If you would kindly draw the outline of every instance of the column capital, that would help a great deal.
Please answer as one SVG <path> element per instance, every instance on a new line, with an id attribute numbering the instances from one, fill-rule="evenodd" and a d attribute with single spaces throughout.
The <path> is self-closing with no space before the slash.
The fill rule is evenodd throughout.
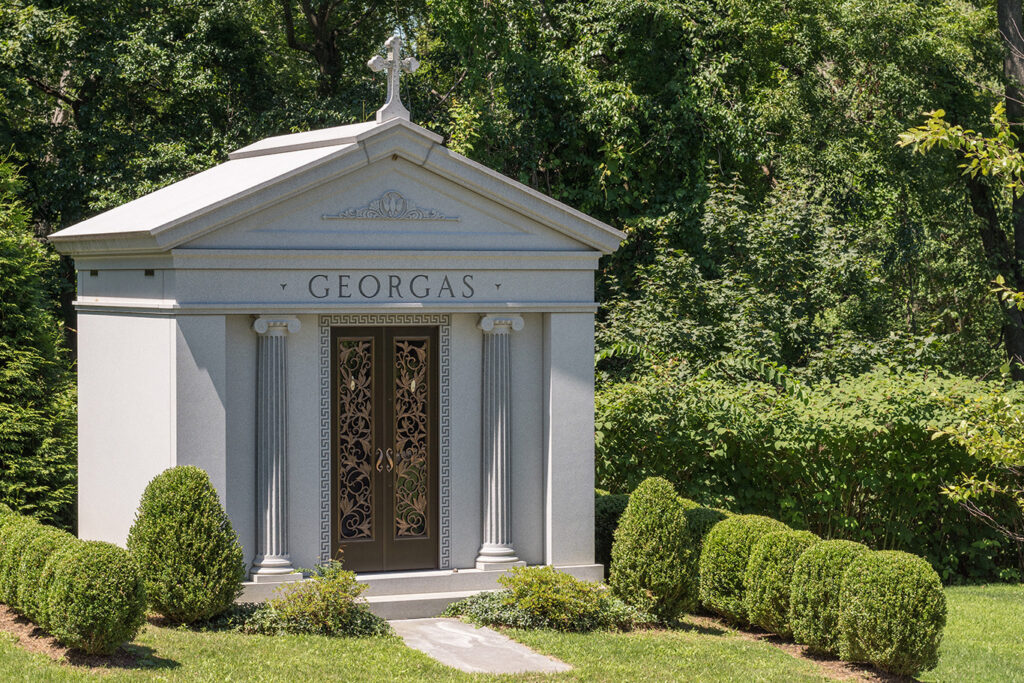
<path id="1" fill-rule="evenodd" d="M 300 330 L 301 326 L 299 319 L 294 316 L 275 316 L 270 315 L 257 317 L 251 328 L 259 335 L 278 336 L 284 336 L 290 333 L 296 333 Z"/>
<path id="2" fill-rule="evenodd" d="M 514 314 L 487 314 L 482 316 L 477 326 L 486 333 L 493 334 L 507 334 L 513 331 L 518 331 L 523 329 L 525 323 L 520 315 Z"/>

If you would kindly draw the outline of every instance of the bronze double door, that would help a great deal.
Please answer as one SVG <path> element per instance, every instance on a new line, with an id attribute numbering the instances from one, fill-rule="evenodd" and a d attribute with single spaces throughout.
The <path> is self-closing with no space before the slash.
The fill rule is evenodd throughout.
<path id="1" fill-rule="evenodd" d="M 405 570 L 437 568 L 438 549 L 438 513 L 437 417 L 438 413 L 437 327 L 338 327 L 332 329 L 332 501 L 333 557 L 341 557 L 345 568 L 355 571 Z"/>

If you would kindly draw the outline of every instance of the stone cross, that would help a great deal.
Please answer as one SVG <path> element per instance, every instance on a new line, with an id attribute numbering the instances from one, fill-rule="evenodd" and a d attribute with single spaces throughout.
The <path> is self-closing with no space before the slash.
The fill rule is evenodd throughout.
<path id="1" fill-rule="evenodd" d="M 377 72 L 387 69 L 388 84 L 386 102 L 376 113 L 376 121 L 380 123 L 395 118 L 410 119 L 410 112 L 400 101 L 399 82 L 401 72 L 413 73 L 419 66 L 419 61 L 413 57 L 401 58 L 402 40 L 398 32 L 386 41 L 387 58 L 377 55 L 370 59 L 366 64 L 372 71 Z"/>

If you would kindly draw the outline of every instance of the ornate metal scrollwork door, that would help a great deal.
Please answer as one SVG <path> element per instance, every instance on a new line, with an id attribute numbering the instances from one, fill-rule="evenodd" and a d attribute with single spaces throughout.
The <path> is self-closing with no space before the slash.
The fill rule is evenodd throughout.
<path id="1" fill-rule="evenodd" d="M 345 567 L 357 571 L 436 568 L 438 537 L 437 528 L 437 416 L 438 412 L 437 329 L 426 327 L 340 327 L 332 329 L 332 532 L 334 557 L 342 556 Z"/>

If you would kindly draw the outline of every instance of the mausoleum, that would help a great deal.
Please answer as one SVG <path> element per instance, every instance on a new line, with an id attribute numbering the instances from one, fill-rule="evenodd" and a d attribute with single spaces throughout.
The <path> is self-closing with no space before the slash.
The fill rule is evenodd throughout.
<path id="1" fill-rule="evenodd" d="M 411 122 L 398 96 L 398 75 L 416 68 L 415 59 L 402 59 L 397 35 L 369 66 L 388 71 L 388 99 L 374 121 L 265 139 L 231 153 L 224 163 L 51 235 L 57 250 L 74 258 L 77 274 L 79 405 L 79 536 L 124 544 L 145 484 L 164 468 L 191 463 L 206 470 L 217 488 L 251 566 L 252 591 L 299 576 L 291 572 L 339 557 L 373 587 L 371 599 L 476 591 L 515 564 L 550 564 L 585 578 L 601 578 L 593 547 L 593 431 L 594 273 L 600 256 L 616 249 L 623 235 L 611 227 L 443 147 L 442 137 Z"/>

